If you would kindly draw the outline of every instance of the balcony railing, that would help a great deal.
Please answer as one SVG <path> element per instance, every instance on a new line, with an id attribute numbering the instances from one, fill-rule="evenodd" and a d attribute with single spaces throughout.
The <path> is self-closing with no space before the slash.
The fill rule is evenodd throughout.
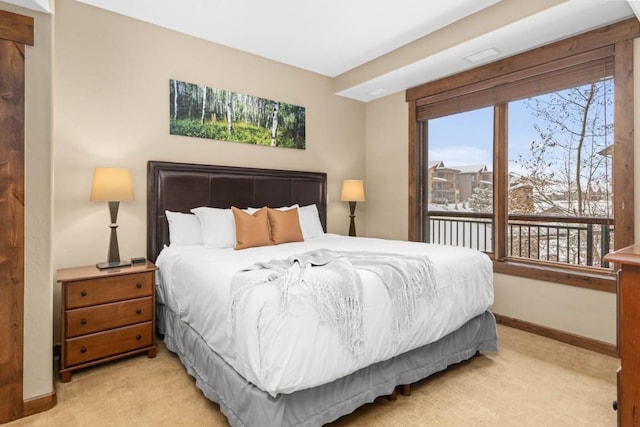
<path id="1" fill-rule="evenodd" d="M 613 218 L 581 217 L 568 217 L 529 215 L 508 215 L 507 256 L 539 260 L 568 264 L 609 268 L 609 264 L 602 259 L 613 245 Z M 430 211 L 428 215 L 429 228 L 426 241 L 433 243 L 461 246 L 477 249 L 486 252 L 493 252 L 493 228 L 492 215 L 481 213 Z"/>

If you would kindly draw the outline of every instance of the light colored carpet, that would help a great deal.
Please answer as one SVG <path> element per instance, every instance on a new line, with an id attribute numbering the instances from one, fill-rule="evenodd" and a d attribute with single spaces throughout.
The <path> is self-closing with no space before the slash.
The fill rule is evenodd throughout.
<path id="1" fill-rule="evenodd" d="M 503 326 L 499 326 L 501 349 L 496 353 L 486 353 L 415 384 L 410 397 L 399 396 L 395 402 L 380 398 L 335 422 L 333 426 L 501 426 L 595 426 L 616 426 L 616 415 L 610 405 L 616 394 L 616 370 L 619 364 L 617 359 Z M 58 404 L 52 410 L 6 424 L 8 427 L 29 426 L 227 426 L 226 418 L 221 414 L 217 405 L 210 402 L 202 395 L 175 355 L 170 353 L 160 341 L 156 359 L 139 356 L 74 373 L 71 382 L 57 385 Z"/>

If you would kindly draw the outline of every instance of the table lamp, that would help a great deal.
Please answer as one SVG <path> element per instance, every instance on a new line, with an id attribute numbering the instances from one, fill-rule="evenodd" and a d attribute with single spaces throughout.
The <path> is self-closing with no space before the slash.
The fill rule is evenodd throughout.
<path id="1" fill-rule="evenodd" d="M 109 226 L 111 230 L 109 248 L 107 261 L 95 265 L 100 269 L 115 268 L 130 265 L 130 261 L 121 261 L 120 259 L 116 228 L 117 230 L 117 215 L 120 201 L 130 201 L 134 199 L 133 185 L 130 170 L 126 168 L 95 168 L 90 198 L 91 201 L 107 201 L 109 207 L 111 222 Z"/>
<path id="2" fill-rule="evenodd" d="M 356 202 L 361 202 L 365 201 L 364 189 L 362 180 L 344 180 L 343 183 L 341 195 L 341 201 L 349 201 L 350 211 L 350 221 L 349 236 L 356 236 L 355 221 L 355 212 Z"/>

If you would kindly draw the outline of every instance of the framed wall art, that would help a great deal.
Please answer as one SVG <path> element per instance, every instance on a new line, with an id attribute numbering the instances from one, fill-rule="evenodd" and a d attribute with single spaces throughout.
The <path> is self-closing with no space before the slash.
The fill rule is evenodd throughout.
<path id="1" fill-rule="evenodd" d="M 170 134 L 267 146 L 305 149 L 305 108 L 282 102 L 239 93 L 171 79 L 170 84 Z"/>

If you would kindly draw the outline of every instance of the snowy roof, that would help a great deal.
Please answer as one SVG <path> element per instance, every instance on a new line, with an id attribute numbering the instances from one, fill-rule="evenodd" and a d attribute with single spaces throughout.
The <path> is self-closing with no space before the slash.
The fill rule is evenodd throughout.
<path id="1" fill-rule="evenodd" d="M 519 183 L 517 184 L 511 185 L 509 186 L 509 190 L 512 190 L 522 188 L 532 188 L 532 185 L 527 183 Z"/>
<path id="2" fill-rule="evenodd" d="M 460 171 L 460 173 L 474 173 L 483 172 L 487 171 L 486 165 L 467 165 L 463 166 L 457 166 L 454 168 Z"/>

